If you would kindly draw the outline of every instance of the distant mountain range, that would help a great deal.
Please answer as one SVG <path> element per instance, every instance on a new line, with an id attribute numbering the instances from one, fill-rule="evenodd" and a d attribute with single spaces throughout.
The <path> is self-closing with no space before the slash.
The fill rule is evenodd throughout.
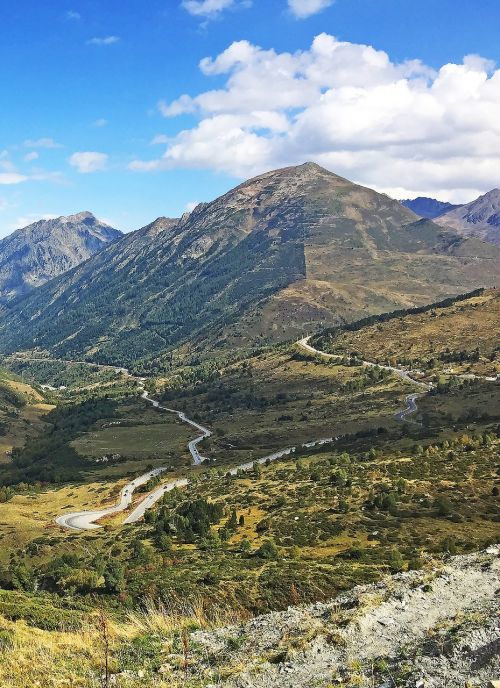
<path id="1" fill-rule="evenodd" d="M 47 220 L 41 220 L 18 230 L 0 241 L 0 301 L 7 301 L 24 294 L 85 261 L 99 251 L 106 245 L 121 236 L 121 232 L 98 220 L 89 211 L 73 215 Z"/>
<path id="2" fill-rule="evenodd" d="M 447 202 L 443 202 L 430 197 L 416 197 L 418 198 L 401 200 L 401 204 L 408 208 L 421 217 L 429 219 L 433 219 L 450 211 L 462 207 L 459 205 L 455 205 Z"/>
<path id="3" fill-rule="evenodd" d="M 476 200 L 452 210 L 441 216 L 436 220 L 440 225 L 450 227 L 462 236 L 470 237 L 474 237 L 500 246 L 500 189 L 496 188 L 481 196 Z"/>
<path id="4" fill-rule="evenodd" d="M 416 215 L 397 201 L 338 176 L 312 163 L 266 173 L 238 186 L 213 202 L 201 204 L 180 219 L 160 218 L 148 226 L 111 243 L 82 264 L 7 306 L 0 313 L 0 349 L 5 352 L 40 347 L 61 357 L 120 363 L 159 371 L 173 351 L 193 357 L 213 356 L 215 351 L 233 351 L 290 339 L 317 326 L 355 320 L 369 314 L 428 303 L 446 296 L 497 283 L 500 273 L 500 249 L 475 238 L 465 238 Z"/>

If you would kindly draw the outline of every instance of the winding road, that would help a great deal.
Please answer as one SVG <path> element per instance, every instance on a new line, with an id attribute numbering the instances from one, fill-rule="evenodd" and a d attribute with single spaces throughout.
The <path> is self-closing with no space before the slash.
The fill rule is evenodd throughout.
<path id="1" fill-rule="evenodd" d="M 164 467 L 160 467 L 144 474 L 133 480 L 122 488 L 118 502 L 114 505 L 99 510 L 75 512 L 58 516 L 55 520 L 58 525 L 74 530 L 90 530 L 102 528 L 94 522 L 104 517 L 114 515 L 126 510 L 131 504 L 135 489 L 145 484 L 152 478 L 157 476 L 168 469 Z M 184 412 L 162 406 L 159 402 L 149 396 L 148 392 L 144 388 L 145 379 L 136 377 L 140 388 L 143 389 L 142 398 L 151 403 L 154 408 L 160 409 L 177 415 L 179 419 L 200 431 L 200 435 L 187 444 L 195 466 L 201 464 L 205 457 L 200 454 L 197 445 L 204 439 L 212 435 L 211 431 L 188 417 Z M 179 479 L 163 487 L 163 493 L 152 500 L 152 496 L 159 492 L 159 489 L 147 496 L 132 513 L 124 523 L 134 522 L 143 516 L 145 511 L 161 497 L 165 492 L 188 484 L 188 479 Z M 117 368 L 116 370 L 128 376 L 132 377 L 126 368 Z M 141 513 L 133 521 L 128 520 L 137 513 Z"/>
<path id="2" fill-rule="evenodd" d="M 429 384 L 415 379 L 411 376 L 411 371 L 387 365 L 382 365 L 368 361 L 362 360 L 361 364 L 366 367 L 377 367 L 395 374 L 401 379 L 412 384 L 417 385 L 427 392 L 433 387 Z M 396 412 L 395 419 L 402 422 L 406 421 L 410 422 L 407 417 L 418 411 L 416 400 L 425 392 L 408 394 L 405 398 L 406 407 Z M 309 342 L 311 334 L 297 342 L 298 346 L 313 354 L 326 358 L 338 360 L 344 358 L 343 356 L 324 352 L 313 347 Z"/>
<path id="3" fill-rule="evenodd" d="M 168 469 L 165 468 L 157 468 L 136 478 L 121 489 L 119 501 L 116 505 L 93 511 L 84 511 L 66 514 L 57 517 L 55 520 L 58 525 L 74 530 L 90 530 L 102 527 L 95 523 L 98 519 L 118 513 L 128 508 L 131 503 L 134 490 Z"/>
<path id="4" fill-rule="evenodd" d="M 361 364 L 366 367 L 374 367 L 389 371 L 406 381 L 418 385 L 428 391 L 432 387 L 428 384 L 411 377 L 410 371 L 404 369 L 362 360 Z M 309 352 L 326 358 L 339 360 L 344 358 L 344 356 L 336 354 L 330 354 L 317 349 L 310 345 L 309 341 L 312 335 L 309 335 L 298 341 L 297 345 Z"/>
<path id="5" fill-rule="evenodd" d="M 180 420 L 190 425 L 200 431 L 202 434 L 188 443 L 188 448 L 192 456 L 194 465 L 199 465 L 207 458 L 200 455 L 197 446 L 200 442 L 212 435 L 211 431 L 186 416 L 184 412 L 173 409 L 160 405 L 159 402 L 150 397 L 147 391 L 145 389 L 141 397 L 150 402 L 153 406 L 153 407 L 167 412 L 176 414 Z"/>
<path id="6" fill-rule="evenodd" d="M 407 404 L 406 408 L 399 411 L 395 414 L 396 420 L 403 421 L 407 419 L 407 416 L 411 415 L 417 411 L 418 409 L 416 402 L 416 399 L 422 395 L 420 394 L 413 393 L 406 396 L 405 400 Z"/>
<path id="7" fill-rule="evenodd" d="M 77 531 L 93 530 L 103 527 L 96 523 L 99 519 L 125 511 L 132 503 L 133 494 L 136 489 L 168 469 L 164 467 L 160 467 L 136 478 L 122 488 L 117 504 L 99 510 L 75 512 L 58 516 L 55 520 L 58 525 Z M 142 398 L 152 404 L 153 407 L 177 415 L 180 420 L 198 430 L 201 434 L 187 444 L 195 466 L 200 465 L 206 458 L 201 455 L 198 449 L 199 443 L 213 434 L 210 430 L 186 416 L 184 412 L 160 405 L 158 401 L 152 398 L 144 388 L 145 378 L 134 378 L 142 390 Z M 133 524 L 142 519 L 146 511 L 162 498 L 164 494 L 176 488 L 186 487 L 191 481 L 187 478 L 180 478 L 169 482 L 152 491 L 134 508 L 123 522 L 125 524 Z M 252 470 L 256 464 L 262 464 L 282 458 L 295 452 L 297 447 L 288 447 L 271 454 L 239 465 L 230 469 L 228 473 L 234 476 L 239 472 Z M 362 365 L 381 368 L 392 372 L 405 381 L 415 384 L 428 391 L 431 386 L 412 378 L 409 371 L 389 366 L 385 366 L 362 360 Z M 407 406 L 395 414 L 395 418 L 400 421 L 406 421 L 407 417 L 418 410 L 416 402 L 421 393 L 413 393 L 406 396 L 405 401 Z M 309 344 L 310 335 L 298 341 L 297 345 L 309 352 L 329 359 L 342 359 L 340 355 L 330 354 L 316 349 Z M 339 437 L 330 437 L 303 443 L 300 448 L 311 448 L 336 441 Z M 126 368 L 114 368 L 127 376 L 133 377 Z"/>

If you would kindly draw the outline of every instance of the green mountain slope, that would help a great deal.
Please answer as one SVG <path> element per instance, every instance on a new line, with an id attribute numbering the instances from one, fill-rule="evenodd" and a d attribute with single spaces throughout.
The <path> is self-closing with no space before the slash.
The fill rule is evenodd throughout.
<path id="1" fill-rule="evenodd" d="M 3 351 L 41 347 L 58 356 L 132 364 L 143 358 L 157 358 L 165 352 L 188 344 L 204 351 L 214 346 L 247 348 L 257 343 L 277 341 L 317 324 L 350 321 L 364 315 L 427 302 L 496 281 L 500 272 L 500 250 L 493 248 L 486 257 L 482 242 L 464 239 L 428 221 L 421 220 L 395 200 L 352 183 L 311 163 L 266 173 L 243 184 L 209 204 L 200 204 L 193 212 L 176 221 L 163 218 L 113 244 L 77 268 L 41 288 L 1 313 L 0 346 Z"/>

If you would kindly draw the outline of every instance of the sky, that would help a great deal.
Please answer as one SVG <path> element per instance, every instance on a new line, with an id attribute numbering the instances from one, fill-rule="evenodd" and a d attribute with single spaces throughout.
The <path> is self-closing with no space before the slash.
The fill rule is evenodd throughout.
<path id="1" fill-rule="evenodd" d="M 65 215 L 87 210 L 123 231 L 135 230 L 162 215 L 175 218 L 201 201 L 211 200 L 247 178 L 275 168 L 312 160 L 347 178 L 399 198 L 427 195 L 454 202 L 467 202 L 500 184 L 500 44 L 499 40 L 500 4 L 499 0 L 305 0 L 0 0 L 0 237 L 41 218 Z"/>

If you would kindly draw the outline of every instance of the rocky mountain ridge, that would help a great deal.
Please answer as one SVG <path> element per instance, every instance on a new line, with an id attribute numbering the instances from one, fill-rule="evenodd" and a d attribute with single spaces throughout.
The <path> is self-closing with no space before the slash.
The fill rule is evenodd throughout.
<path id="1" fill-rule="evenodd" d="M 500 188 L 495 188 L 470 203 L 441 215 L 435 222 L 444 227 L 450 227 L 463 237 L 474 237 L 493 244 L 500 245 Z"/>
<path id="2" fill-rule="evenodd" d="M 405 199 L 400 201 L 402 205 L 410 209 L 421 217 L 429 219 L 434 219 L 450 211 L 461 207 L 461 205 L 453 204 L 428 197 L 418 197 L 414 199 Z"/>
<path id="3" fill-rule="evenodd" d="M 0 241 L 0 301 L 5 302 L 25 294 L 88 259 L 108 244 L 121 236 L 121 232 L 98 220 L 92 213 L 86 211 L 72 215 L 38 221 L 15 231 Z"/>

